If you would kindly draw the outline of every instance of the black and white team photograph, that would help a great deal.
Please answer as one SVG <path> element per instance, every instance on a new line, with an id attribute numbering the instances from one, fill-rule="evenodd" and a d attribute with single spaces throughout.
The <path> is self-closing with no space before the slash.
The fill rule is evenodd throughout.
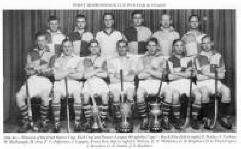
<path id="1" fill-rule="evenodd" d="M 3 133 L 10 133 L 233 133 L 237 133 L 236 64 L 236 11 L 229 9 L 185 9 L 123 10 L 99 10 L 3 10 Z"/>

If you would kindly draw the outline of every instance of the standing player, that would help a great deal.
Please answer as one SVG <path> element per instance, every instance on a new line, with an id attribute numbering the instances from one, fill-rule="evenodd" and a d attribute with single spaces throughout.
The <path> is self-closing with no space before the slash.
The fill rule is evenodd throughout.
<path id="1" fill-rule="evenodd" d="M 199 26 L 200 22 L 198 21 L 200 21 L 198 16 L 196 15 L 191 15 L 188 20 L 189 22 L 190 30 L 185 34 L 184 35 L 182 38 L 183 42 L 184 40 L 186 44 L 186 50 L 187 56 L 196 56 L 199 52 L 200 54 L 201 48 L 200 49 L 201 42 L 201 38 L 205 36 L 205 34 L 199 31 Z"/>
<path id="2" fill-rule="evenodd" d="M 145 43 L 150 39 L 152 33 L 150 29 L 147 27 L 143 26 L 144 19 L 143 14 L 141 11 L 133 11 L 131 15 L 133 23 L 133 26 L 130 27 L 126 29 L 124 33 L 126 38 L 127 38 L 128 42 L 129 49 L 129 53 L 134 54 L 144 54 L 146 51 Z"/>
<path id="3" fill-rule="evenodd" d="M 29 52 L 28 52 L 26 64 L 25 68 L 26 72 L 26 74 L 30 76 L 27 80 L 27 82 L 22 86 L 20 90 L 16 95 L 16 102 L 19 109 L 20 109 L 22 121 L 22 127 L 18 131 L 22 133 L 27 131 L 30 127 L 30 122 L 28 119 L 28 108 L 26 104 L 26 98 L 30 98 L 30 99 L 34 97 L 39 98 L 41 98 L 41 104 L 40 108 L 41 118 L 41 124 L 43 128 L 44 132 L 48 130 L 47 121 L 48 121 L 47 117 L 49 108 L 49 96 L 51 89 L 52 85 L 50 81 L 45 77 L 45 72 L 47 71 L 50 58 L 52 54 L 48 48 L 47 44 L 47 40 L 46 33 L 44 32 L 37 32 L 36 37 L 37 47 Z M 28 90 L 26 90 L 26 83 L 28 83 Z"/>
<path id="4" fill-rule="evenodd" d="M 114 112 L 116 124 L 116 129 L 120 128 L 119 124 L 120 124 L 122 116 L 121 113 L 121 109 L 120 96 L 125 96 L 126 93 L 127 97 L 127 102 L 132 104 L 133 103 L 134 89 L 134 83 L 133 83 L 135 72 L 135 66 L 131 57 L 127 56 L 128 50 L 128 44 L 126 40 L 119 40 L 117 43 L 117 50 L 119 54 L 119 56 L 109 61 L 108 66 L 108 70 L 111 84 L 109 85 L 110 91 L 113 96 L 114 102 L 113 100 L 114 108 Z M 123 84 L 124 88 L 123 89 L 123 93 L 121 93 L 120 70 L 122 70 L 123 74 Z M 126 110 L 125 108 L 125 112 L 127 112 L 128 120 L 131 118 L 131 110 L 127 108 Z"/>
<path id="5" fill-rule="evenodd" d="M 156 94 L 158 91 L 160 85 L 160 81 L 162 78 L 163 69 L 165 69 L 166 64 L 166 60 L 163 56 L 158 53 L 157 52 L 157 45 L 158 47 L 157 39 L 153 38 L 151 38 L 147 43 L 147 47 L 148 51 L 147 52 L 144 56 L 139 59 L 138 66 L 138 76 L 140 80 L 138 89 L 137 94 L 137 100 L 138 110 L 139 114 L 142 119 L 142 122 L 140 126 L 140 129 L 148 129 L 148 115 L 146 110 L 145 95 L 148 94 Z M 163 103 L 163 114 L 169 114 L 167 113 L 168 107 L 169 106 Z M 163 82 L 162 86 L 162 90 L 164 89 L 167 84 L 165 83 L 167 82 Z"/>
<path id="6" fill-rule="evenodd" d="M 225 78 L 225 65 L 222 57 L 220 53 L 213 49 L 213 43 L 210 37 L 205 35 L 202 39 L 202 49 L 201 53 L 197 57 L 197 68 L 199 75 L 198 80 L 199 78 L 198 87 L 206 88 L 208 90 L 205 95 L 206 99 L 205 103 L 209 103 L 209 96 L 215 94 L 215 66 L 217 66 L 217 80 L 221 80 Z M 226 127 L 224 128 L 231 129 L 232 125 L 229 120 L 231 116 L 232 107 L 231 106 L 230 101 L 231 103 L 231 98 L 230 89 L 225 85 L 220 82 L 222 81 L 218 81 L 217 88 L 217 93 L 221 95 L 221 106 L 220 110 L 221 110 L 220 122 L 221 126 Z M 205 128 L 209 128 L 209 124 L 205 123 Z M 206 115 L 210 117 L 209 113 Z"/>
<path id="7" fill-rule="evenodd" d="M 49 33 L 50 37 L 49 41 L 49 45 L 51 52 L 52 52 L 58 56 L 61 54 L 61 50 L 60 46 L 62 43 L 63 39 L 67 38 L 66 37 L 60 30 L 59 21 L 57 17 L 55 16 L 50 16 L 48 20 L 49 29 L 46 31 Z"/>
<path id="8" fill-rule="evenodd" d="M 69 96 L 73 97 L 74 99 L 74 106 L 75 118 L 74 127 L 75 131 L 79 131 L 80 129 L 81 106 L 81 96 L 80 96 L 82 88 L 82 83 L 76 80 L 82 79 L 83 77 L 83 71 L 82 64 L 79 57 L 72 54 L 73 52 L 73 44 L 71 40 L 65 39 L 62 43 L 63 52 L 61 57 L 57 58 L 55 62 L 54 73 L 55 77 L 54 88 L 54 98 L 52 102 L 52 109 L 54 114 L 55 126 L 55 132 L 59 132 L 60 130 L 60 120 L 61 98 L 67 97 L 66 96 L 66 84 L 64 79 L 67 78 Z"/>
<path id="9" fill-rule="evenodd" d="M 101 50 L 101 56 L 103 56 L 107 58 L 107 59 L 112 58 L 117 56 L 118 54 L 116 50 L 116 45 L 117 41 L 124 38 L 124 37 L 121 33 L 121 32 L 115 30 L 114 27 L 114 15 L 111 13 L 105 13 L 103 16 L 104 25 L 104 29 L 96 34 L 96 38 L 99 44 L 100 44 Z"/>
<path id="10" fill-rule="evenodd" d="M 93 36 L 91 32 L 87 32 L 86 29 L 86 17 L 83 15 L 77 15 L 75 18 L 75 28 L 73 32 L 69 34 L 69 39 L 73 41 L 74 47 L 73 55 L 74 54 L 78 56 L 84 57 L 85 56 L 89 56 L 90 54 L 90 52 L 88 48 L 89 41 L 93 39 Z"/>
<path id="11" fill-rule="evenodd" d="M 175 39 L 179 39 L 180 38 L 179 33 L 175 31 L 175 30 L 172 25 L 171 27 L 172 21 L 171 16 L 167 14 L 163 14 L 161 17 L 161 22 L 160 20 L 161 25 L 160 30 L 155 32 L 152 36 L 158 40 L 158 44 L 159 44 L 162 55 L 169 57 L 171 56 L 172 52 L 172 44 Z"/>
<path id="12" fill-rule="evenodd" d="M 90 56 L 85 58 L 84 61 L 84 75 L 85 79 L 87 79 L 85 83 L 84 84 L 83 92 L 84 96 L 84 111 L 87 122 L 86 121 L 85 127 L 86 129 L 90 128 L 91 117 L 90 112 L 91 114 L 90 98 L 92 98 L 96 95 L 100 96 L 102 100 L 101 113 L 100 111 L 101 122 L 103 127 L 106 127 L 106 122 L 108 114 L 108 102 L 109 98 L 108 97 L 109 93 L 109 89 L 107 83 L 103 80 L 107 78 L 107 63 L 105 58 L 101 56 L 100 50 L 101 50 L 97 40 L 93 39 L 92 41 L 91 39 L 89 46 L 89 50 L 91 51 L 91 55 Z"/>

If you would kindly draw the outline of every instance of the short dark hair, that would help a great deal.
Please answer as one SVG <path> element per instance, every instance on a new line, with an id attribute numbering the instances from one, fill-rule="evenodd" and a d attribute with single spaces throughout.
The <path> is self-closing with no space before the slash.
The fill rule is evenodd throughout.
<path id="1" fill-rule="evenodd" d="M 102 20 L 103 18 L 104 20 L 104 17 L 108 15 L 112 16 L 112 19 L 115 20 L 114 14 L 112 13 L 104 13 L 103 16 Z"/>
<path id="2" fill-rule="evenodd" d="M 79 14 L 75 16 L 76 21 L 78 18 L 84 18 L 86 21 L 86 16 L 82 14 Z"/>
<path id="3" fill-rule="evenodd" d="M 67 42 L 71 42 L 69 43 L 73 44 L 73 41 L 67 38 L 66 38 L 62 40 L 62 45 Z"/>
<path id="4" fill-rule="evenodd" d="M 180 41 L 184 43 L 185 45 L 185 42 L 181 39 L 180 38 L 178 39 L 173 40 L 173 42 L 172 46 L 173 46 L 178 42 Z"/>
<path id="5" fill-rule="evenodd" d="M 199 20 L 197 21 L 200 21 L 200 19 L 198 15 L 191 15 L 190 17 L 189 15 L 188 21 L 191 22 L 189 21 L 193 18 L 191 17 L 195 17 Z"/>
<path id="6" fill-rule="evenodd" d="M 54 16 L 56 15 L 51 15 L 50 17 L 49 15 L 48 22 L 56 20 L 58 21 L 59 20 L 58 17 Z"/>
<path id="7" fill-rule="evenodd" d="M 136 10 L 131 13 L 131 17 L 133 18 L 133 16 L 137 14 L 141 14 L 143 18 L 143 12 L 140 10 Z"/>
<path id="8" fill-rule="evenodd" d="M 126 46 L 128 46 L 128 41 L 123 39 L 121 39 L 117 41 L 116 46 L 118 49 L 119 47 L 120 42 L 121 43 L 125 43 Z"/>
<path id="9" fill-rule="evenodd" d="M 41 36 L 45 36 L 46 40 L 47 38 L 49 33 L 45 31 L 40 31 L 35 34 L 35 39 L 36 41 L 38 37 Z"/>
<path id="10" fill-rule="evenodd" d="M 209 38 L 212 42 L 213 40 L 213 39 L 210 35 L 206 35 L 202 37 L 201 41 L 202 41 L 206 38 Z"/>
<path id="11" fill-rule="evenodd" d="M 95 39 L 91 39 L 88 45 L 90 47 L 92 43 L 95 43 L 99 45 L 98 41 Z"/>
<path id="12" fill-rule="evenodd" d="M 146 43 L 147 46 L 149 43 L 150 42 L 154 42 L 157 46 L 158 42 L 156 38 L 150 38 Z"/>

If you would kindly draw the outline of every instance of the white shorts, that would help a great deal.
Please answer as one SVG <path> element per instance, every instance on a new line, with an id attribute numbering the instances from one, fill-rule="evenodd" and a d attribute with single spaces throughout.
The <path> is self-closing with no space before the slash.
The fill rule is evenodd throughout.
<path id="1" fill-rule="evenodd" d="M 28 83 L 28 89 L 29 97 L 31 98 L 35 97 L 37 98 L 41 98 L 43 93 L 48 94 L 50 94 L 52 86 L 52 84 L 48 78 L 42 76 L 38 76 L 34 75 L 35 76 L 30 76 L 27 81 Z M 26 94 L 26 83 L 21 87 L 20 91 L 16 94 L 22 94 L 22 95 Z"/>
<path id="2" fill-rule="evenodd" d="M 109 87 L 110 91 L 116 91 L 116 90 L 121 92 L 121 83 L 120 82 L 118 83 L 113 83 L 109 85 Z M 133 82 L 123 82 L 123 89 L 125 93 L 128 89 L 133 89 L 134 91 L 134 86 Z"/>
<path id="3" fill-rule="evenodd" d="M 215 80 L 214 79 L 210 79 L 208 80 L 198 81 L 197 84 L 198 89 L 199 88 L 203 87 L 207 88 L 207 89 L 210 94 L 214 94 L 215 92 Z M 218 92 L 222 89 L 220 88 L 224 85 L 219 81 L 217 81 L 217 92 Z"/>
<path id="4" fill-rule="evenodd" d="M 137 88 L 141 88 L 145 90 L 145 92 L 147 92 L 149 94 L 156 94 L 158 91 L 160 86 L 160 82 L 162 81 L 159 80 L 143 80 L 145 81 L 140 81 L 139 83 L 139 87 Z M 167 86 L 167 83 L 166 82 L 162 82 L 162 86 L 160 95 L 161 94 L 162 94 Z"/>
<path id="5" fill-rule="evenodd" d="M 94 78 L 88 79 L 84 84 L 83 93 L 89 93 L 91 95 L 96 94 L 109 93 L 109 89 L 107 83 L 102 79 L 95 77 Z"/>
<path id="6" fill-rule="evenodd" d="M 80 96 L 83 87 L 82 86 L 83 83 L 75 80 L 67 80 L 68 86 L 68 90 L 69 96 L 73 97 L 74 94 L 79 94 Z M 60 80 L 62 81 L 55 81 L 54 84 L 54 94 L 58 94 L 62 97 L 66 97 L 66 87 L 65 80 Z"/>
<path id="7" fill-rule="evenodd" d="M 177 80 L 169 82 L 169 84 L 167 86 L 166 91 L 170 91 L 168 90 L 172 91 L 175 90 L 179 92 L 181 94 L 186 94 L 189 98 L 190 92 L 190 80 L 188 79 L 179 79 L 181 80 Z M 192 91 L 196 89 L 197 87 L 193 82 L 192 85 Z"/>

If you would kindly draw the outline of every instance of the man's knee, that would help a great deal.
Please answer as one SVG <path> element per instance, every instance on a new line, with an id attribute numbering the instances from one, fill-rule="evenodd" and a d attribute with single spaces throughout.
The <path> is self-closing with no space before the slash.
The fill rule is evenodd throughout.
<path id="1" fill-rule="evenodd" d="M 110 93 L 112 97 L 113 95 L 113 101 L 114 103 L 118 103 L 120 98 L 120 91 L 116 90 L 112 90 Z"/>
<path id="2" fill-rule="evenodd" d="M 130 88 L 128 88 L 126 92 L 127 94 L 127 99 L 131 100 L 132 98 L 133 100 L 134 93 L 134 89 Z"/>
<path id="3" fill-rule="evenodd" d="M 164 96 L 164 101 L 167 103 L 172 103 L 172 92 L 170 91 L 166 91 L 162 93 L 163 98 Z"/>
<path id="4" fill-rule="evenodd" d="M 202 103 L 209 103 L 210 100 L 208 99 L 210 99 L 209 94 L 209 92 L 207 88 L 206 87 L 202 87 L 201 89 L 200 87 L 201 97 L 202 95 L 201 99 L 202 97 Z"/>
<path id="5" fill-rule="evenodd" d="M 61 100 L 60 102 L 61 99 L 61 95 L 62 95 L 60 92 L 56 91 L 54 93 L 54 97 L 52 101 L 53 102 L 51 103 L 60 104 Z"/>
<path id="6" fill-rule="evenodd" d="M 102 101 L 103 104 L 108 104 L 109 97 L 108 93 L 101 93 Z"/>
<path id="7" fill-rule="evenodd" d="M 199 90 L 194 90 L 192 93 L 193 98 L 194 96 L 194 102 L 192 103 L 197 104 L 201 104 L 202 98 L 201 92 Z"/>
<path id="8" fill-rule="evenodd" d="M 20 92 L 19 91 L 16 95 L 16 102 L 17 106 L 21 107 L 21 106 L 25 105 L 25 103 L 26 95 L 24 93 Z"/>
<path id="9" fill-rule="evenodd" d="M 89 104 L 90 98 L 90 93 L 85 92 L 84 94 L 83 92 L 84 100 L 84 104 Z"/>
<path id="10" fill-rule="evenodd" d="M 230 103 L 231 101 L 231 92 L 229 88 L 227 86 L 223 85 L 222 86 L 220 89 L 220 92 L 222 96 L 221 102 L 224 103 Z"/>
<path id="11" fill-rule="evenodd" d="M 172 96 L 173 100 L 172 104 L 180 104 L 179 97 L 180 99 L 180 93 L 179 92 L 175 90 L 174 92 L 173 90 Z"/>

